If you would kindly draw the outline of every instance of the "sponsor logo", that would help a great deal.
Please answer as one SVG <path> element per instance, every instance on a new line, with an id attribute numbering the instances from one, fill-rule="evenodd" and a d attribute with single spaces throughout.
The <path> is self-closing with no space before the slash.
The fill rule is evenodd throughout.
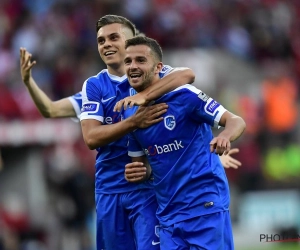
<path id="1" fill-rule="evenodd" d="M 207 102 L 207 101 L 210 97 L 204 93 L 203 92 L 200 92 L 199 96 L 198 94 L 198 98 L 199 98 L 205 102 Z"/>
<path id="2" fill-rule="evenodd" d="M 111 117 L 105 117 L 104 122 L 105 120 L 105 124 L 112 124 L 120 122 L 122 119 L 122 117 L 120 113 L 118 115 L 117 113 L 115 114 Z"/>
<path id="3" fill-rule="evenodd" d="M 103 103 L 105 103 L 112 99 L 116 97 L 117 96 L 115 96 L 105 99 L 102 98 L 101 101 Z"/>
<path id="4" fill-rule="evenodd" d="M 146 149 L 144 149 L 145 154 L 151 156 L 158 155 L 160 154 L 167 153 L 179 150 L 184 148 L 183 144 L 182 146 L 182 141 L 173 140 L 175 141 L 172 143 L 162 145 L 158 145 L 150 146 Z"/>
<path id="5" fill-rule="evenodd" d="M 81 112 L 96 113 L 99 109 L 99 103 L 95 102 L 90 102 L 83 104 L 81 111 Z"/>
<path id="6" fill-rule="evenodd" d="M 157 245 L 161 243 L 159 241 L 157 242 L 153 240 L 152 241 L 152 245 Z"/>
<path id="7" fill-rule="evenodd" d="M 164 123 L 165 127 L 169 130 L 173 130 L 175 128 L 176 124 L 175 117 L 173 115 L 169 115 L 164 118 Z"/>
<path id="8" fill-rule="evenodd" d="M 212 100 L 206 104 L 205 107 L 205 112 L 211 115 L 214 115 L 215 112 L 220 105 L 219 103 L 214 100 L 210 98 Z"/>

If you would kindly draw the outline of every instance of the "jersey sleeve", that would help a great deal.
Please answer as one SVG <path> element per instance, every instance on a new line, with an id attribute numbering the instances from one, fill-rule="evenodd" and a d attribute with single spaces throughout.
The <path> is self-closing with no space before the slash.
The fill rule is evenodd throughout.
<path id="1" fill-rule="evenodd" d="M 81 111 L 80 120 L 91 119 L 97 120 L 103 123 L 104 119 L 104 112 L 103 107 L 101 102 L 102 94 L 101 90 L 97 84 L 96 86 L 96 83 L 90 79 L 89 79 L 84 82 L 82 90 L 82 107 Z"/>
<path id="2" fill-rule="evenodd" d="M 189 100 L 188 104 L 186 105 L 185 112 L 187 112 L 192 118 L 193 119 L 199 122 L 203 122 L 207 123 L 213 127 L 219 127 L 219 122 L 222 116 L 227 110 L 220 104 L 215 100 L 203 92 L 192 85 L 185 85 L 182 87 L 188 89 L 187 93 L 186 91 L 187 96 L 183 97 L 185 100 Z"/>
<path id="3" fill-rule="evenodd" d="M 164 65 L 160 72 L 159 73 L 160 78 L 162 78 L 170 73 L 173 69 L 172 67 L 168 65 Z"/>
<path id="4" fill-rule="evenodd" d="M 131 157 L 138 157 L 144 155 L 146 155 L 145 154 L 142 148 L 139 143 L 136 139 L 134 135 L 134 132 L 128 134 L 128 155 Z M 121 114 L 122 119 L 126 119 L 133 115 L 136 112 L 137 108 L 135 105 L 133 108 L 130 108 L 122 111 Z"/>
<path id="5" fill-rule="evenodd" d="M 82 103 L 82 96 L 81 92 L 76 93 L 75 95 L 68 97 L 68 99 L 71 103 L 78 119 L 80 118 Z"/>
<path id="6" fill-rule="evenodd" d="M 137 157 L 145 155 L 145 154 L 142 148 L 138 142 L 135 138 L 132 132 L 128 136 L 128 155 L 131 157 Z"/>

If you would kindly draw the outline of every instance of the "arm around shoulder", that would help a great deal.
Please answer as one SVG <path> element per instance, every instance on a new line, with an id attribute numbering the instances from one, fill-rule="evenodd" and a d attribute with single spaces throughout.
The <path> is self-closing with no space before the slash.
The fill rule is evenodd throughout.
<path id="1" fill-rule="evenodd" d="M 145 90 L 139 93 L 139 94 L 143 94 L 145 97 L 146 103 L 152 100 L 156 99 L 169 92 L 183 85 L 193 83 L 195 79 L 195 75 L 193 71 L 191 69 L 183 67 L 179 67 L 181 68 L 175 68 L 167 75 L 159 80 L 154 84 Z"/>
<path id="2" fill-rule="evenodd" d="M 170 73 L 150 86 L 146 89 L 132 96 L 129 96 L 117 102 L 114 108 L 114 111 L 120 112 L 124 106 L 125 111 L 129 105 L 130 108 L 136 105 L 147 105 L 150 101 L 154 100 L 175 89 L 183 85 L 187 84 L 191 84 L 194 82 L 195 76 L 194 72 L 188 68 L 180 67 L 182 68 L 177 68 L 173 69 Z"/>

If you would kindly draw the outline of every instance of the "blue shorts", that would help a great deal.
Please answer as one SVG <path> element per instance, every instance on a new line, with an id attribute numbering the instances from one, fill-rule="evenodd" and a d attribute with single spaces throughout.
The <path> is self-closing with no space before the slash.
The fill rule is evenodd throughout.
<path id="1" fill-rule="evenodd" d="M 194 218 L 184 221 L 180 222 L 168 227 L 161 227 L 159 235 L 161 244 L 160 249 L 163 250 L 227 250 L 233 250 L 234 248 L 232 231 L 230 215 L 229 211 L 223 211 L 221 212 L 215 213 Z"/>
<path id="2" fill-rule="evenodd" d="M 96 194 L 97 231 L 96 240 L 97 250 L 159 250 L 158 226 L 158 221 L 155 214 L 157 209 L 157 204 L 154 190 L 150 189 L 143 189 L 125 193 L 115 194 Z"/>

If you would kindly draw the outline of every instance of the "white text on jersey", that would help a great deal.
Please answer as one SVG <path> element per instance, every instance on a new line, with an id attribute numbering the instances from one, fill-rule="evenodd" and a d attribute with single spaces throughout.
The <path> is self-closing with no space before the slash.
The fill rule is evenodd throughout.
<path id="1" fill-rule="evenodd" d="M 183 144 L 182 146 L 182 141 L 180 141 L 174 140 L 174 143 L 171 143 L 162 145 L 158 145 L 150 146 L 146 149 L 144 149 L 146 155 L 153 156 L 157 154 L 169 153 L 170 152 L 179 150 L 184 148 Z"/>

